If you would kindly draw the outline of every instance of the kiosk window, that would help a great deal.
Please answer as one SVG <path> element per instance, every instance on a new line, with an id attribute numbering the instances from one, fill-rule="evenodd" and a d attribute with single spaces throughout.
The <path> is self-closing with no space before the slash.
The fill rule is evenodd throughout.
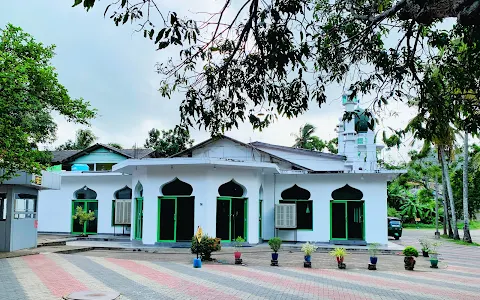
<path id="1" fill-rule="evenodd" d="M 35 195 L 23 194 L 17 194 L 15 200 L 14 218 L 17 219 L 35 218 L 36 217 L 37 209 L 37 198 Z"/>

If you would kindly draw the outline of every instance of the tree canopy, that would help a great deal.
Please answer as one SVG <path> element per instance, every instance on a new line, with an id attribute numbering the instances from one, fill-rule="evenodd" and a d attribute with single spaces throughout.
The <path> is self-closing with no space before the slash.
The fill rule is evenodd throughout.
<path id="1" fill-rule="evenodd" d="M 0 29 L 0 171 L 0 183 L 13 177 L 19 171 L 25 171 L 31 173 L 39 173 L 50 160 L 49 154 L 38 149 L 38 144 L 52 142 L 55 138 L 57 126 L 51 114 L 54 111 L 65 117 L 69 121 L 85 124 L 96 115 L 89 103 L 80 98 L 76 99 L 70 97 L 66 88 L 58 82 L 57 74 L 50 62 L 54 55 L 55 45 L 46 46 L 36 40 L 30 35 L 18 27 L 8 24 L 4 29 Z"/>
<path id="2" fill-rule="evenodd" d="M 82 150 L 87 148 L 93 145 L 98 138 L 90 129 L 79 129 L 76 133 L 76 137 L 74 141 L 73 141 L 69 139 L 68 141 L 61 145 L 56 148 L 56 150 Z"/>
<path id="3" fill-rule="evenodd" d="M 178 126 L 174 129 L 160 131 L 154 128 L 148 132 L 148 137 L 145 142 L 144 147 L 152 149 L 156 151 L 156 157 L 169 157 L 186 149 L 193 145 L 194 140 L 190 138 L 189 131 Z"/>
<path id="4" fill-rule="evenodd" d="M 117 26 L 128 22 L 135 23 L 146 38 L 151 39 L 158 50 L 174 47 L 181 49 L 177 55 L 157 65 L 157 71 L 162 74 L 161 95 L 168 97 L 180 90 L 185 96 L 180 108 L 181 120 L 184 125 L 203 127 L 213 134 L 221 133 L 247 120 L 256 128 L 263 129 L 279 116 L 294 117 L 307 111 L 311 101 L 320 106 L 326 101 L 325 89 L 329 84 L 345 82 L 347 76 L 354 81 L 348 84 L 351 98 L 361 94 L 372 94 L 375 98 L 373 108 L 385 105 L 390 99 L 401 100 L 412 94 L 417 95 L 422 103 L 432 86 L 423 80 L 428 65 L 439 65 L 441 70 L 471 70 L 473 73 L 465 72 L 459 85 L 469 87 L 471 92 L 478 94 L 477 79 L 469 78 L 468 74 L 476 74 L 480 68 L 478 49 L 480 0 L 349 0 L 343 1 L 317 0 L 268 1 L 248 0 L 237 3 L 227 0 L 219 11 L 207 13 L 207 21 L 199 21 L 165 10 L 158 0 L 123 0 L 107 3 L 104 16 L 110 16 Z M 471 62 L 467 67 L 458 65 L 459 46 L 451 44 L 454 40 L 467 47 L 464 60 Z M 88 10 L 99 2 L 95 0 L 74 0 L 74 7 L 81 4 Z M 448 18 L 457 18 L 455 26 L 450 29 L 442 29 L 441 23 Z M 458 94 L 466 93 L 462 86 Z M 344 118 L 352 117 L 347 113 Z"/>

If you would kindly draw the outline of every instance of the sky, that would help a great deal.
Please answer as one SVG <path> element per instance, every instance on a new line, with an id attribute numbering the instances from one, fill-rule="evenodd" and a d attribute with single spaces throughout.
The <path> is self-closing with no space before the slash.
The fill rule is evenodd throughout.
<path id="1" fill-rule="evenodd" d="M 116 142 L 128 149 L 134 145 L 143 146 L 149 130 L 153 128 L 172 129 L 180 120 L 178 108 L 183 98 L 181 93 L 174 94 L 171 99 L 163 98 L 158 90 L 160 85 L 161 75 L 155 73 L 155 63 L 163 61 L 176 54 L 175 50 L 156 51 L 151 41 L 143 38 L 143 34 L 134 32 L 135 27 L 131 25 L 115 26 L 112 20 L 103 16 L 104 8 L 111 2 L 107 0 L 98 2 L 89 13 L 81 7 L 72 8 L 73 0 L 23 0 L 19 1 L 2 1 L 0 12 L 0 25 L 3 29 L 8 22 L 18 26 L 46 45 L 56 44 L 56 55 L 52 61 L 58 73 L 59 80 L 74 98 L 82 97 L 98 110 L 98 117 L 91 122 L 91 130 L 99 137 L 98 141 L 103 143 Z M 294 141 L 292 134 L 296 133 L 303 124 L 310 123 L 317 127 L 317 134 L 320 138 L 329 140 L 336 137 L 335 127 L 343 112 L 340 98 L 343 92 L 343 86 L 331 85 L 326 88 L 327 101 L 320 109 L 313 101 L 308 112 L 294 119 L 281 118 L 261 132 L 252 129 L 250 123 L 240 124 L 239 128 L 224 133 L 229 136 L 245 142 L 260 141 L 288 146 L 293 145 Z M 217 11 L 224 2 L 219 0 L 178 0 L 173 2 L 165 1 L 169 6 L 161 9 L 177 11 L 180 16 L 188 15 L 192 16 L 192 12 Z M 389 110 L 398 112 L 398 116 L 384 118 L 378 129 L 390 127 L 397 129 L 402 128 L 413 116 L 415 111 L 400 103 L 389 104 Z M 69 139 L 74 139 L 76 130 L 84 127 L 68 122 L 56 114 L 55 119 L 58 125 L 57 140 L 47 147 L 51 149 Z M 383 153 L 384 159 L 400 161 L 406 159 L 407 147 L 402 147 L 399 151 L 393 150 Z M 191 129 L 191 134 L 196 144 L 210 137 L 208 132 Z M 367 106 L 370 98 L 366 96 L 360 99 Z M 196 14 L 199 19 L 203 15 Z"/>

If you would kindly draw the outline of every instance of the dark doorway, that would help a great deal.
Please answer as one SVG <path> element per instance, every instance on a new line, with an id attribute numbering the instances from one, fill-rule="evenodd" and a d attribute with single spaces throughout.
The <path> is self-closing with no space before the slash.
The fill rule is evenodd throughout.
<path id="1" fill-rule="evenodd" d="M 346 228 L 346 202 L 331 202 L 331 239 L 347 239 Z"/>
<path id="2" fill-rule="evenodd" d="M 194 234 L 194 197 L 179 197 L 178 196 L 176 205 L 177 205 L 176 231 L 176 241 L 191 241 Z"/>
<path id="3" fill-rule="evenodd" d="M 72 233 L 84 233 L 84 225 L 80 225 L 79 220 L 80 219 L 73 219 L 72 217 Z M 74 215 L 76 211 L 77 207 L 81 207 L 82 209 L 83 210 L 85 206 L 85 202 L 81 201 L 73 201 L 72 206 L 72 215 Z"/>
<path id="4" fill-rule="evenodd" d="M 216 235 L 223 241 L 230 241 L 234 240 L 239 236 L 245 239 L 247 238 L 246 234 L 247 230 L 247 214 L 246 216 L 247 198 L 241 198 L 219 197 L 217 200 Z"/>
<path id="5" fill-rule="evenodd" d="M 349 201 L 347 203 L 348 237 L 349 240 L 364 240 L 363 233 L 363 201 Z"/>
<path id="6" fill-rule="evenodd" d="M 159 222 L 159 241 L 175 241 L 175 219 L 176 207 L 175 203 L 177 198 L 161 198 L 159 202 L 159 211 L 160 209 L 159 217 L 160 215 Z"/>

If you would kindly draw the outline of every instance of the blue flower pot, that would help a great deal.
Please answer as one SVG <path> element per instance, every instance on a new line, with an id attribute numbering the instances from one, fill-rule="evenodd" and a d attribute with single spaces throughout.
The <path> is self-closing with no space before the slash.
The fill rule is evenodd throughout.
<path id="1" fill-rule="evenodd" d="M 373 264 L 377 264 L 378 257 L 370 257 L 370 263 Z"/>
<path id="2" fill-rule="evenodd" d="M 306 262 L 311 262 L 311 256 L 309 255 L 305 255 L 307 256 L 304 256 Z"/>
<path id="3" fill-rule="evenodd" d="M 272 256 L 272 260 L 278 260 L 278 253 L 272 253 L 271 256 Z"/>
<path id="4" fill-rule="evenodd" d="M 201 268 L 202 264 L 201 259 L 197 258 L 194 258 L 193 261 L 193 267 L 196 268 Z"/>

